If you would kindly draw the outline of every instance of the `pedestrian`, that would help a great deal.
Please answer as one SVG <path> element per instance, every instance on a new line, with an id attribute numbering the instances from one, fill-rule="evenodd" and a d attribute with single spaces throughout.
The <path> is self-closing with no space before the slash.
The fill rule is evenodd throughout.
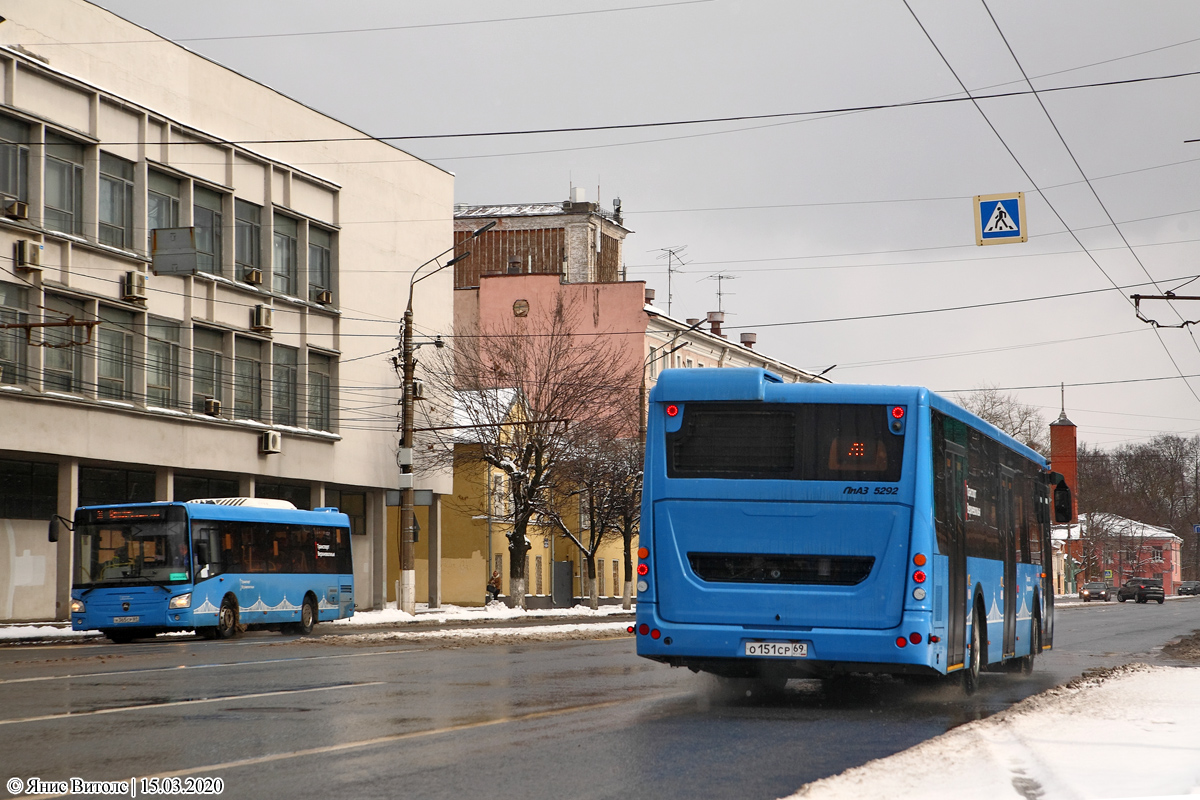
<path id="1" fill-rule="evenodd" d="M 501 591 L 501 577 L 499 571 L 493 571 L 491 578 L 487 585 L 488 602 L 492 602 L 497 601 Z"/>

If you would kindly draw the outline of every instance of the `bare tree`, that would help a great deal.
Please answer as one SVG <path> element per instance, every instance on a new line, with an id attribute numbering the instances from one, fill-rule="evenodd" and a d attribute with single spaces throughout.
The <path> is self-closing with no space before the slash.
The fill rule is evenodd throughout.
<path id="1" fill-rule="evenodd" d="M 1044 455 L 1049 454 L 1049 439 L 1048 426 L 1040 410 L 1033 406 L 1020 403 L 1015 395 L 1001 392 L 996 386 L 985 386 L 959 399 L 960 404 L 970 412 L 990 423 L 1032 449 Z"/>
<path id="2" fill-rule="evenodd" d="M 451 451 L 450 445 L 468 440 L 475 446 L 457 448 L 455 458 L 475 460 L 505 474 L 508 499 L 509 592 L 517 606 L 526 606 L 526 558 L 530 545 L 527 535 L 531 521 L 551 508 L 549 501 L 564 474 L 573 447 L 572 426 L 584 419 L 594 426 L 620 430 L 621 420 L 635 420 L 636 366 L 627 366 L 619 348 L 603 334 L 583 333 L 578 314 L 566 306 L 561 298 L 488 329 L 456 331 L 453 351 L 425 369 L 426 378 L 446 397 L 452 398 L 457 424 L 470 433 L 447 438 L 443 455 Z"/>
<path id="3" fill-rule="evenodd" d="M 609 432 L 585 423 L 577 428 L 573 453 L 566 461 L 555 491 L 548 494 L 549 506 L 544 513 L 567 539 L 577 546 L 586 569 L 586 591 L 593 609 L 598 608 L 599 600 L 595 565 L 597 552 L 603 544 L 620 537 L 624 543 L 625 577 L 623 592 L 625 608 L 631 607 L 631 589 L 632 571 L 631 546 L 639 515 L 635 507 L 640 504 L 641 476 L 641 449 L 637 440 L 616 438 Z M 561 510 L 573 501 L 579 502 L 580 531 L 575 532 L 567 525 Z"/>

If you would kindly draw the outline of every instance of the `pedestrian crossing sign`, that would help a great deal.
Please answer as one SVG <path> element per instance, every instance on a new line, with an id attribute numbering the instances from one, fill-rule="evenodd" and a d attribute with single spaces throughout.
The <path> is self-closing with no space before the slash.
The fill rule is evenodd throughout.
<path id="1" fill-rule="evenodd" d="M 976 196 L 974 200 L 976 236 L 978 245 L 986 245 L 1027 241 L 1027 225 L 1023 192 Z"/>

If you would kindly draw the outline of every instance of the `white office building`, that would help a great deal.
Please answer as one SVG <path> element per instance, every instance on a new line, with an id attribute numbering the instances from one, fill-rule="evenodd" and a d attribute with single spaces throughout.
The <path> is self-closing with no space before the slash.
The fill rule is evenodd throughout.
<path id="1" fill-rule="evenodd" d="M 54 513 L 70 519 L 77 505 L 238 495 L 289 499 L 299 507 L 338 506 L 352 516 L 357 605 L 368 609 L 395 597 L 386 583 L 386 490 L 396 488 L 398 381 L 392 362 L 412 269 L 452 245 L 452 175 L 82 0 L 14 0 L 0 3 L 0 331 L 0 621 L 65 618 L 71 571 L 71 542 L 48 543 L 47 522 Z M 423 329 L 449 330 L 453 276 L 447 271 L 417 285 L 417 301 Z M 439 495 L 450 491 L 450 476 L 434 474 L 417 483 Z"/>

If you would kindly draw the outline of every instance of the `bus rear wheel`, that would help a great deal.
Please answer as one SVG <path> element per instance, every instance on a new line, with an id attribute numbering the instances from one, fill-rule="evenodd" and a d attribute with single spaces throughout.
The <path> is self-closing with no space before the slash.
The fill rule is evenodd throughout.
<path id="1" fill-rule="evenodd" d="M 300 612 L 300 620 L 287 626 L 282 629 L 283 633 L 292 633 L 300 635 L 310 635 L 317 621 L 317 611 L 315 603 L 311 595 L 305 599 Z"/>
<path id="2" fill-rule="evenodd" d="M 219 612 L 216 630 L 216 637 L 222 639 L 229 639 L 235 637 L 238 632 L 238 610 L 236 602 L 228 595 L 222 602 Z"/>
<path id="3" fill-rule="evenodd" d="M 112 642 L 118 644 L 126 644 L 132 641 L 136 635 L 135 631 L 127 629 L 119 629 L 117 630 L 107 630 L 103 631 L 104 635 Z"/>
<path id="4" fill-rule="evenodd" d="M 1032 674 L 1034 668 L 1036 656 L 1041 652 L 1041 641 L 1040 614 L 1035 613 L 1031 622 L 1030 651 L 1029 655 L 1021 659 L 1021 672 L 1026 675 Z"/>
<path id="5" fill-rule="evenodd" d="M 963 688 L 966 694 L 971 695 L 978 691 L 980 676 L 983 667 L 982 616 L 977 608 L 974 614 L 971 629 L 970 651 L 963 677 Z"/>

